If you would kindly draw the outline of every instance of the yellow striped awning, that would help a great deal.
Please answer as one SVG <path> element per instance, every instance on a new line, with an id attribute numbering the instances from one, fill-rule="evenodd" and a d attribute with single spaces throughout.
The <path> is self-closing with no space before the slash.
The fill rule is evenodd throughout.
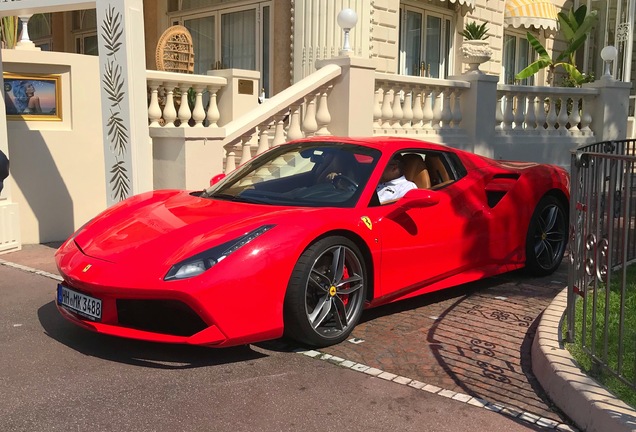
<path id="1" fill-rule="evenodd" d="M 509 25 L 516 28 L 521 26 L 528 27 L 533 26 L 538 29 L 542 27 L 546 29 L 556 30 L 558 22 L 557 10 L 551 0 L 506 0 L 505 5 L 504 20 L 505 24 Z"/>

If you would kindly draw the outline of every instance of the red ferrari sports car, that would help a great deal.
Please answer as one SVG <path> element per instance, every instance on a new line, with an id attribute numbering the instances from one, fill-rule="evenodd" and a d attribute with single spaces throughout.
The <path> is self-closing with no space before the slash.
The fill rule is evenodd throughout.
<path id="1" fill-rule="evenodd" d="M 81 326 L 100 333 L 142 340 L 223 347 L 272 339 L 285 335 L 309 346 L 321 347 L 345 341 L 365 309 L 524 267 L 533 274 L 550 274 L 560 265 L 567 242 L 569 185 L 568 172 L 556 166 L 493 160 L 452 148 L 409 139 L 378 137 L 363 139 L 322 137 L 300 140 L 277 146 L 249 161 L 207 189 L 199 191 L 166 190 L 143 193 L 112 206 L 77 231 L 56 252 L 56 262 L 64 281 L 57 287 L 57 306 L 64 317 Z M 404 175 L 418 186 L 397 200 L 381 204 L 376 190 L 384 169 L 395 156 L 400 156 Z"/>

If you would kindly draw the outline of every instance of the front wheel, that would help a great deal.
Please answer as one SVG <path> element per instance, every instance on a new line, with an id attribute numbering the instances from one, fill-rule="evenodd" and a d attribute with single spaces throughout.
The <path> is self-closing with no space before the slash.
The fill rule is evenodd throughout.
<path id="1" fill-rule="evenodd" d="M 357 246 L 347 238 L 334 236 L 322 239 L 307 248 L 297 262 L 288 285 L 284 306 L 285 334 L 295 340 L 316 347 L 323 347 L 341 342 L 347 338 L 359 320 L 364 307 L 367 279 L 365 261 Z"/>
<path id="2" fill-rule="evenodd" d="M 530 221 L 526 241 L 526 268 L 529 273 L 538 276 L 544 276 L 553 273 L 561 263 L 567 243 L 568 224 L 567 215 L 564 205 L 560 200 L 553 196 L 545 196 L 539 202 Z"/>

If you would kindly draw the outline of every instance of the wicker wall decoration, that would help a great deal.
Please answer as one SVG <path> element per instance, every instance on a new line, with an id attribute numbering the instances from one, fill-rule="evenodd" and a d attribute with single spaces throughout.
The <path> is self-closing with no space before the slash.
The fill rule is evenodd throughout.
<path id="1" fill-rule="evenodd" d="M 165 30 L 158 42 L 156 52 L 156 64 L 157 70 L 194 74 L 194 56 L 193 43 L 191 35 L 187 28 L 181 25 L 174 25 Z"/>

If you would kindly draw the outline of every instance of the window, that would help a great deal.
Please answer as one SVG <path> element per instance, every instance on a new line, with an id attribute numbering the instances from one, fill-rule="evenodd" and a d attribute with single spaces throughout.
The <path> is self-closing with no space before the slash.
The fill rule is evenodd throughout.
<path id="1" fill-rule="evenodd" d="M 170 13 L 170 19 L 173 24 L 183 24 L 192 34 L 195 58 L 195 74 L 205 74 L 208 70 L 234 68 L 259 71 L 261 75 L 261 86 L 269 97 L 271 69 L 270 2 L 255 2 L 238 7 L 228 7 L 225 0 L 171 0 L 168 5 Z"/>
<path id="2" fill-rule="evenodd" d="M 535 79 L 534 75 L 517 83 L 514 76 L 534 61 L 535 53 L 524 34 L 520 33 L 506 32 L 504 35 L 502 69 L 500 80 L 505 84 L 511 84 L 534 85 Z"/>
<path id="3" fill-rule="evenodd" d="M 47 13 L 45 14 L 35 14 L 29 19 L 28 26 L 29 39 L 38 47 L 46 51 L 50 51 L 52 47 L 51 14 Z"/>
<path id="4" fill-rule="evenodd" d="M 402 24 L 400 38 L 400 61 L 399 72 L 406 75 L 431 77 L 436 78 L 447 78 L 452 70 L 452 55 L 453 15 L 443 9 L 426 10 L 408 6 L 401 6 L 400 15 Z"/>
<path id="5" fill-rule="evenodd" d="M 80 54 L 93 55 L 98 55 L 97 21 L 96 12 L 96 9 L 73 11 L 72 27 L 75 40 L 75 52 Z"/>

